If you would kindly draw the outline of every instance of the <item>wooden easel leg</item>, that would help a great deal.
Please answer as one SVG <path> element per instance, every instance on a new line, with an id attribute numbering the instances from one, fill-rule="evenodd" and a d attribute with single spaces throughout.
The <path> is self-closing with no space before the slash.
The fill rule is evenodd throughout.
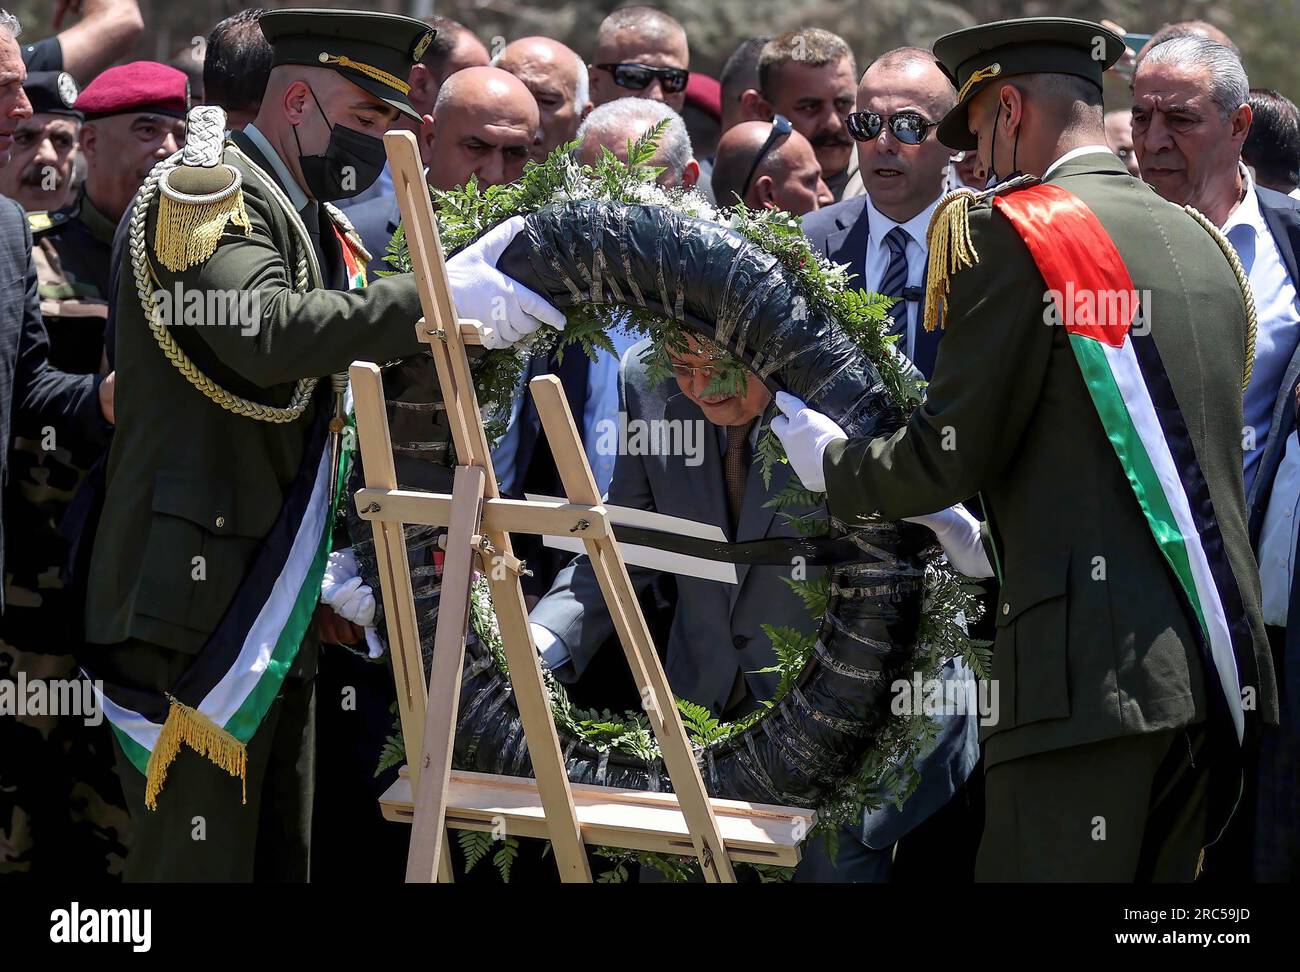
<path id="1" fill-rule="evenodd" d="M 427 692 L 418 629 L 415 619 L 408 557 L 401 523 L 375 521 L 373 527 L 377 565 L 386 606 L 386 628 L 392 661 L 403 738 L 408 749 L 408 764 L 413 788 L 418 785 L 419 753 L 416 749 L 423 738 Z M 349 370 L 366 485 L 373 488 L 397 489 L 397 481 L 388 426 L 386 419 L 380 368 L 370 362 L 355 362 Z"/>
<path id="2" fill-rule="evenodd" d="M 510 677 L 525 734 L 542 804 L 546 811 L 551 840 L 561 880 L 567 882 L 588 882 L 592 880 L 566 770 L 527 617 L 527 611 L 518 577 L 498 562 L 487 570 Z M 508 534 L 494 534 L 492 544 L 508 543 Z"/>
<path id="3" fill-rule="evenodd" d="M 440 863 L 447 858 L 445 816 L 459 698 L 473 563 L 472 543 L 479 530 L 482 509 L 484 474 L 481 467 L 459 466 L 455 472 L 451 513 L 443 572 L 420 765 L 421 770 L 415 792 L 415 812 L 406 873 L 406 882 L 428 882 L 441 872 Z"/>
<path id="4" fill-rule="evenodd" d="M 584 541 L 650 721 L 692 837 L 704 876 L 707 882 L 735 882 L 735 876 L 666 675 L 656 653 L 618 546 L 610 537 Z M 597 504 L 601 501 L 558 377 L 544 374 L 529 384 L 569 502 Z"/>

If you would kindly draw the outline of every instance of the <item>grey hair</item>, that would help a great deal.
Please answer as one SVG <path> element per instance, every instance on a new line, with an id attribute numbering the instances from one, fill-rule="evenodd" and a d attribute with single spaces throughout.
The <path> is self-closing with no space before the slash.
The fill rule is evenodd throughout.
<path id="1" fill-rule="evenodd" d="M 1200 35 L 1184 35 L 1171 38 L 1150 49 L 1142 59 L 1141 67 L 1149 64 L 1192 65 L 1208 69 L 1211 98 L 1225 119 L 1249 100 L 1250 87 L 1246 71 L 1240 59 L 1231 49 Z"/>
<path id="2" fill-rule="evenodd" d="M 0 7 L 0 31 L 7 32 L 10 36 L 16 40 L 21 33 L 22 29 L 21 24 L 17 17 Z"/>
<path id="3" fill-rule="evenodd" d="M 582 57 L 575 52 L 571 52 L 575 63 L 575 68 L 574 111 L 580 114 L 590 99 L 588 69 Z M 490 66 L 499 67 L 505 52 L 504 48 L 490 58 Z"/>
<path id="4" fill-rule="evenodd" d="M 624 97 L 595 108 L 582 123 L 576 135 L 581 147 L 589 137 L 594 138 L 607 147 L 637 138 L 644 131 L 666 120 L 668 123 L 659 141 L 658 152 L 662 157 L 667 168 L 679 179 L 694 156 L 689 134 L 681 116 L 666 104 L 642 98 Z"/>

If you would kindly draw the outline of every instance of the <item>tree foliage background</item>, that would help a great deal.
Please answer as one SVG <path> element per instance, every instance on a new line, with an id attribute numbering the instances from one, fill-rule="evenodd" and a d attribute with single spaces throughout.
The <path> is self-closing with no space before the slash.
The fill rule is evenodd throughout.
<path id="1" fill-rule="evenodd" d="M 1204 19 L 1225 30 L 1240 47 L 1252 85 L 1276 88 L 1296 100 L 1300 95 L 1300 0 L 969 0 L 961 3 L 938 0 L 658 0 L 656 4 L 679 18 L 688 28 L 693 68 L 715 75 L 735 45 L 747 37 L 805 26 L 822 26 L 845 37 L 863 66 L 881 51 L 905 44 L 928 47 L 937 36 L 954 28 L 1011 17 L 1051 15 L 1113 20 L 1132 32 L 1149 33 L 1169 20 Z M 515 38 L 540 33 L 563 41 L 589 58 L 596 27 L 606 13 L 625 4 L 619 0 L 305 0 L 300 3 L 267 0 L 262 6 L 351 7 L 421 16 L 436 12 L 467 24 L 492 51 Z M 227 0 L 140 0 L 146 26 L 134 56 L 168 62 L 187 56 L 202 58 L 200 38 L 220 19 L 253 4 Z M 0 0 L 25 23 L 24 41 L 49 36 L 53 0 Z M 1107 95 L 1115 107 L 1122 103 L 1125 93 L 1119 85 Z"/>

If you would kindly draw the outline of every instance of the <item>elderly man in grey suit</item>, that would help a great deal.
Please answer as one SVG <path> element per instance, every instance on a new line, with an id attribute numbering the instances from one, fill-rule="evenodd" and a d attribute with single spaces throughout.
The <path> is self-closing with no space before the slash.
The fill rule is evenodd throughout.
<path id="1" fill-rule="evenodd" d="M 740 393 L 709 393 L 712 369 L 707 351 L 695 344 L 690 355 L 672 355 L 673 377 L 653 381 L 648 368 L 646 341 L 624 353 L 620 376 L 620 421 L 627 422 L 627 435 L 608 436 L 609 442 L 677 443 L 671 450 L 622 448 L 617 456 L 607 501 L 613 505 L 642 509 L 718 526 L 730 540 L 738 542 L 800 536 L 767 502 L 790 482 L 790 466 L 779 463 L 765 486 L 760 463 L 751 461 L 760 430 L 765 426 L 773 398 L 761 381 L 751 375 Z M 764 670 L 775 665 L 775 653 L 762 626 L 785 626 L 812 633 L 816 623 L 787 583 L 791 567 L 738 565 L 735 586 L 684 575 L 677 578 L 678 594 L 665 653 L 665 669 L 675 693 L 729 720 L 744 715 L 775 694 L 779 675 Z M 938 746 L 919 764 L 922 784 L 901 809 L 891 805 L 867 815 L 865 825 L 842 831 L 834 865 L 819 840 L 807 843 L 796 881 L 886 881 L 889 877 L 894 842 L 945 804 L 968 775 L 978 756 L 975 720 L 964 716 L 943 716 Z M 573 683 L 615 631 L 590 562 L 582 555 L 565 568 L 531 614 L 535 640 L 544 662 L 562 683 Z M 632 583 L 641 591 L 654 579 L 655 571 L 631 567 Z M 947 678 L 969 679 L 970 671 L 950 664 Z M 815 579 L 823 569 L 808 566 L 808 579 Z M 952 549 L 950 556 L 969 556 L 967 550 Z"/>

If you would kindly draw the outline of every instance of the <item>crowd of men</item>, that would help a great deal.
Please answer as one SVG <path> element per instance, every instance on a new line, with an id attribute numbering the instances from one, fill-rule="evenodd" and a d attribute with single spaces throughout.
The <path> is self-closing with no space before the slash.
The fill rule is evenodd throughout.
<path id="1" fill-rule="evenodd" d="M 587 51 L 539 35 L 513 39 L 493 55 L 466 26 L 435 16 L 399 52 L 385 21 L 358 38 L 254 8 L 213 26 L 201 66 L 123 60 L 144 26 L 134 0 L 85 0 L 79 22 L 34 44 L 3 11 L 0 15 L 0 432 L 5 434 L 0 678 L 72 679 L 80 668 L 166 690 L 206 647 L 269 520 L 246 507 L 234 485 L 222 492 L 171 475 L 127 483 L 123 455 L 157 465 L 159 449 L 193 450 L 199 468 L 223 468 L 201 454 L 239 447 L 237 425 L 195 445 L 127 445 L 174 410 L 144 382 L 181 382 L 147 333 L 129 277 L 128 213 L 155 164 L 185 146 L 187 108 L 214 104 L 254 173 L 275 180 L 311 236 L 321 287 L 342 291 L 350 237 L 364 245 L 373 282 L 401 220 L 391 174 L 379 157 L 366 184 L 329 191 L 328 160 L 352 131 L 413 130 L 433 190 L 506 185 L 563 145 L 585 165 L 663 125 L 655 156 L 660 186 L 701 193 L 715 205 L 779 209 L 798 217 L 813 248 L 847 269 L 851 285 L 892 298 L 887 328 L 932 389 L 935 410 L 955 404 L 953 329 L 924 327 L 931 218 L 949 193 L 1072 164 L 1046 153 L 1044 127 L 1061 91 L 1042 84 L 996 110 L 938 47 L 855 52 L 833 31 L 813 27 L 740 40 L 716 80 L 692 70 L 688 32 L 671 15 L 647 5 L 621 8 L 602 20 Z M 406 831 L 379 822 L 374 799 L 393 775 L 372 776 L 392 720 L 392 676 L 362 648 L 379 593 L 352 583 L 322 604 L 268 721 L 249 744 L 245 803 L 238 782 L 211 783 L 183 752 L 154 810 L 125 735 L 68 715 L 0 715 L 0 876 L 277 879 L 400 878 Z M 1097 110 L 1098 137 L 1127 171 L 1122 205 L 1148 213 L 1156 199 L 1196 209 L 1226 237 L 1248 281 L 1257 319 L 1236 471 L 1257 571 L 1243 589 L 1258 584 L 1281 721 L 1249 733 L 1244 792 L 1209 857 L 1208 879 L 1290 881 L 1300 876 L 1299 610 L 1292 612 L 1300 530 L 1300 113 L 1284 93 L 1251 87 L 1239 51 L 1217 27 L 1197 21 L 1168 24 L 1114 65 L 1131 97 L 1101 117 L 1101 87 L 1062 104 Z M 1070 656 L 1071 686 L 1059 698 L 1021 699 L 1009 725 L 1027 740 L 1054 720 L 1075 724 L 1090 710 L 1079 681 L 1163 664 L 1128 713 L 1114 684 L 1091 732 L 998 755 L 985 800 L 986 745 L 971 714 L 945 714 L 913 795 L 843 829 L 834 858 L 810 843 L 795 880 L 903 881 L 942 869 L 957 878 L 1170 879 L 1188 875 L 1166 863 L 1158 827 L 1197 851 L 1208 842 L 1168 801 L 1190 779 L 1162 748 L 1125 761 L 1054 766 L 1057 796 L 1030 804 L 1009 782 L 1025 762 L 1134 734 L 1150 740 L 1208 718 L 1205 700 L 1158 707 L 1178 695 L 1169 638 L 1140 625 L 1093 638 L 1101 669 Z M 535 355 L 525 376 L 560 375 L 600 490 L 611 502 L 714 524 L 735 542 L 797 536 L 770 504 L 799 466 L 797 424 L 811 422 L 832 503 L 873 479 L 869 456 L 750 379 L 739 393 L 717 393 L 706 348 L 674 358 L 674 378 L 652 379 L 636 337 L 613 332 L 614 353 Z M 751 567 L 732 585 L 633 569 L 675 692 L 730 720 L 753 712 L 777 688 L 765 626 L 813 627 L 776 568 Z M 342 370 L 353 357 L 385 361 L 413 353 L 414 291 L 394 278 L 373 284 L 368 305 L 318 304 L 317 346 L 294 329 L 298 306 L 276 304 L 279 355 L 302 351 L 293 365 L 246 362 L 218 343 L 189 354 L 241 396 Z M 613 627 L 590 563 L 520 539 L 533 632 L 543 665 L 589 705 L 618 708 Z M 1139 808 L 1100 799 L 1107 812 L 1146 820 L 1132 854 L 1089 868 L 1010 867 L 1004 855 L 1051 844 L 1088 854 L 1083 837 L 1029 833 L 1028 817 L 1068 815 L 1069 786 L 1103 773 L 1143 777 Z M 493 457 L 502 488 L 509 496 L 560 491 L 535 408 L 520 394 Z M 896 502 L 899 514 L 933 526 L 954 565 L 976 578 L 995 575 L 974 524 L 983 515 L 973 489 L 942 498 L 949 519 Z M 607 424 L 639 419 L 708 423 L 699 455 L 616 456 L 600 446 Z M 353 60 L 393 57 L 401 69 L 292 75 L 294 42 L 304 38 L 362 45 Z M 223 597 L 150 571 L 168 542 L 202 537 L 208 572 L 234 571 Z M 995 130 L 1016 116 L 1015 142 L 984 149 L 943 142 L 938 126 L 959 107 Z M 753 458 L 758 434 L 785 410 L 792 462 L 766 482 Z M 990 632 L 1066 589 L 1014 584 L 1001 578 L 1022 600 L 1012 610 L 989 579 Z M 966 367 L 1012 386 L 1010 344 L 965 338 Z M 245 822 L 194 842 L 189 820 L 241 810 Z M 1059 407 L 1030 388 L 992 421 Z M 988 428 L 988 452 L 1048 447 L 1026 423 L 1023 444 Z M 376 316 L 369 345 L 355 328 L 329 343 L 331 319 Z M 1176 272 L 1196 314 L 1196 267 L 1172 263 Z M 245 287 L 265 285 L 267 269 L 225 266 Z M 336 711 L 341 688 L 360 688 L 361 705 Z M 1141 591 L 1109 602 L 1115 626 Z M 943 676 L 964 683 L 975 676 L 955 658 Z M 1211 678 L 1184 674 L 1190 700 Z M 968 484 L 998 494 L 1008 479 Z M 381 850 L 357 862 L 358 839 Z M 240 488 L 259 471 L 239 462 Z M 157 374 L 136 357 L 157 354 Z M 141 507 L 124 513 L 132 488 Z"/>

